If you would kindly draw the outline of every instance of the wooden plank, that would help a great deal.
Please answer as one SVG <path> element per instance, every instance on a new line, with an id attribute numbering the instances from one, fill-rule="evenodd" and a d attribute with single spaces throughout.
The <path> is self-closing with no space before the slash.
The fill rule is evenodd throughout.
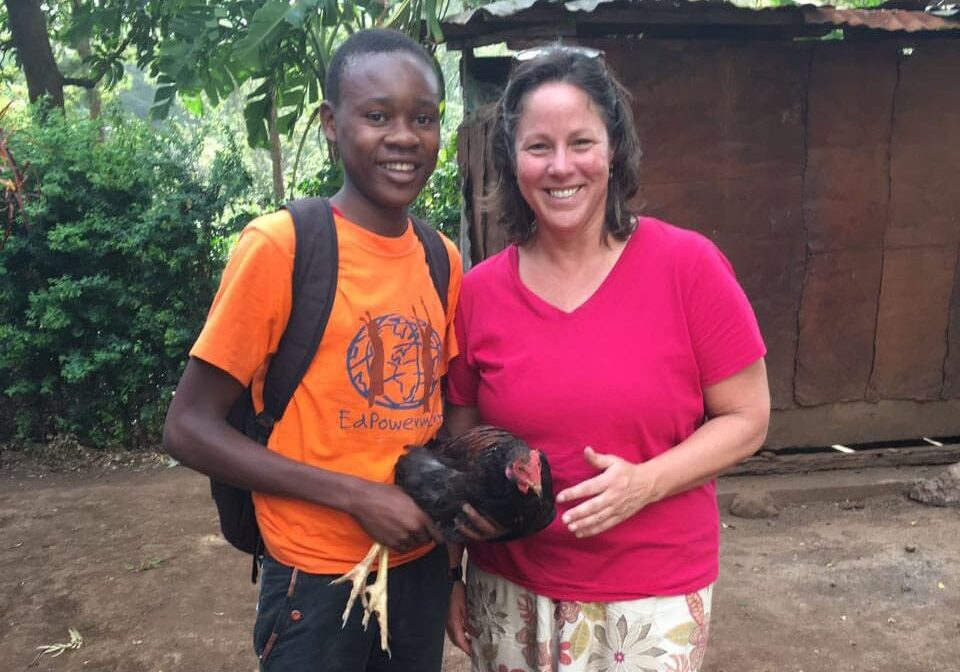
<path id="1" fill-rule="evenodd" d="M 944 84 L 950 81 L 956 82 L 956 74 L 960 69 L 960 44 L 953 40 L 924 44 L 916 47 L 911 56 L 902 58 L 894 108 L 890 173 L 891 181 L 890 204 L 890 221 L 886 233 L 886 247 L 960 245 L 960 189 L 955 178 L 960 172 L 960 126 L 957 122 L 957 113 L 960 108 L 960 86 Z"/>
<path id="2" fill-rule="evenodd" d="M 877 327 L 875 358 L 870 387 L 877 398 L 931 400 L 940 400 L 947 349 L 947 333 L 950 304 L 958 253 L 957 245 L 893 249 L 886 249 L 884 257 Z"/>
<path id="3" fill-rule="evenodd" d="M 773 411 L 765 447 L 772 449 L 790 447 L 831 445 L 837 443 L 852 445 L 877 441 L 915 440 L 919 435 L 932 436 L 960 436 L 960 398 L 939 401 L 923 402 L 904 400 L 881 400 L 875 403 L 862 402 L 838 403 Z"/>
<path id="4" fill-rule="evenodd" d="M 498 101 L 509 75 L 512 64 L 512 58 L 499 56 L 491 57 L 475 57 L 470 50 L 463 54 L 461 64 L 461 85 L 465 117 L 474 117 L 484 106 Z"/>
<path id="5" fill-rule="evenodd" d="M 947 357 L 944 366 L 944 381 L 941 395 L 943 399 L 954 398 L 960 398 L 960 252 L 958 252 L 958 264 L 954 271 L 954 279 L 948 324 Z"/>
<path id="6" fill-rule="evenodd" d="M 866 249 L 842 250 L 809 256 L 799 318 L 800 332 L 798 346 L 795 396 L 798 403 L 807 406 L 848 401 L 860 401 L 864 399 L 873 364 L 875 331 L 882 265 L 882 249 Z"/>
<path id="7" fill-rule="evenodd" d="M 483 228 L 485 256 L 489 257 L 500 251 L 507 245 L 506 234 L 502 226 L 497 222 L 499 213 L 493 212 L 488 201 L 484 201 L 484 215 Z M 489 195 L 495 187 L 498 179 L 498 174 L 494 165 L 492 153 L 490 151 L 489 140 L 493 124 L 492 115 L 487 115 L 483 128 L 484 142 L 483 146 L 484 160 L 484 196 Z"/>
<path id="8" fill-rule="evenodd" d="M 470 234 L 473 220 L 472 180 L 468 178 L 470 174 L 469 161 L 469 144 L 470 136 L 468 124 L 461 123 L 458 127 L 456 135 L 458 167 L 460 176 L 461 206 L 460 227 L 458 245 L 464 270 L 468 270 L 472 265 Z"/>
<path id="9" fill-rule="evenodd" d="M 643 151 L 640 180 L 644 184 L 755 178 L 759 179 L 803 177 L 806 158 L 804 113 L 810 48 L 803 45 L 780 46 L 767 43 L 749 44 L 727 41 L 647 41 L 619 44 L 608 40 L 607 62 L 632 94 L 636 127 Z"/>
<path id="10" fill-rule="evenodd" d="M 727 475 L 762 475 L 787 474 L 814 471 L 884 467 L 917 466 L 949 464 L 960 462 L 960 444 L 953 444 L 940 447 L 932 446 L 925 446 L 898 448 L 886 448 L 863 450 L 848 454 L 835 451 L 809 454 L 779 455 L 769 452 L 749 458 L 724 474 Z"/>
<path id="11" fill-rule="evenodd" d="M 812 69 L 808 99 L 807 160 L 804 182 L 804 221 L 809 230 L 809 248 L 814 253 L 847 249 L 882 248 L 889 201 L 891 110 L 897 77 L 898 51 L 896 44 L 860 44 L 835 41 L 814 45 Z"/>
<path id="12" fill-rule="evenodd" d="M 484 193 L 484 179 L 485 173 L 484 164 L 485 130 L 484 125 L 481 121 L 474 119 L 468 129 L 468 143 L 469 153 L 466 164 L 470 167 L 467 176 L 470 181 L 472 222 L 469 233 L 471 245 L 471 254 L 473 263 L 477 263 L 487 256 L 484 243 L 484 232 L 485 218 L 482 212 L 482 197 Z"/>

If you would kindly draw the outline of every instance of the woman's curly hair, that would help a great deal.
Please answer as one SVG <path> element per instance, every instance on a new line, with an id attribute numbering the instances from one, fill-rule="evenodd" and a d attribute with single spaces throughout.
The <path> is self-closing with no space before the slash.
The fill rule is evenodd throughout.
<path id="1" fill-rule="evenodd" d="M 498 178 L 487 200 L 491 210 L 498 213 L 498 221 L 505 229 L 510 242 L 522 244 L 530 240 L 536 231 L 535 215 L 520 192 L 516 171 L 516 131 L 525 97 L 540 86 L 551 81 L 568 83 L 584 91 L 596 105 L 607 129 L 612 157 L 604 223 L 604 239 L 608 234 L 619 240 L 628 238 L 635 226 L 628 202 L 638 190 L 641 147 L 635 128 L 629 93 L 609 71 L 602 58 L 590 56 L 578 50 L 556 45 L 544 49 L 543 53 L 530 60 L 521 62 L 512 74 L 494 112 L 489 148 Z"/>

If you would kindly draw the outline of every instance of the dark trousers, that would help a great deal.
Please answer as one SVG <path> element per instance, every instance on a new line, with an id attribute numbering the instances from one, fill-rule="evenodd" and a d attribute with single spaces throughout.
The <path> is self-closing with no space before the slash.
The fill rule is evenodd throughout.
<path id="1" fill-rule="evenodd" d="M 442 663 L 444 628 L 451 584 L 448 577 L 446 549 L 439 546 L 423 557 L 388 571 L 388 612 L 390 657 L 380 649 L 380 628 L 375 617 L 371 617 L 367 630 L 361 626 L 362 608 L 358 597 L 346 624 L 342 628 L 342 615 L 350 590 L 350 584 L 330 585 L 337 576 L 311 574 L 282 565 L 268 556 L 263 560 L 257 618 L 254 629 L 254 649 L 260 660 L 260 672 L 440 672 Z"/>

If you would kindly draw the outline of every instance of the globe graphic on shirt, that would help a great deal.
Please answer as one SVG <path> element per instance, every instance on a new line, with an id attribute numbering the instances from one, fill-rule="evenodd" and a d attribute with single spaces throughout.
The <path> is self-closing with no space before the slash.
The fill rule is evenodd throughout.
<path id="1" fill-rule="evenodd" d="M 410 320 L 399 314 L 388 314 L 372 318 L 375 333 L 372 339 L 366 319 L 347 347 L 346 366 L 350 381 L 358 393 L 369 401 L 371 394 L 371 381 L 376 382 L 379 366 L 382 362 L 382 391 L 374 395 L 373 405 L 393 409 L 413 409 L 423 405 L 425 385 L 429 385 L 428 395 L 432 395 L 439 381 L 436 373 L 429 375 L 424 370 L 424 354 L 423 333 L 428 333 L 429 354 L 433 372 L 439 371 L 442 343 L 436 331 L 424 320 Z"/>

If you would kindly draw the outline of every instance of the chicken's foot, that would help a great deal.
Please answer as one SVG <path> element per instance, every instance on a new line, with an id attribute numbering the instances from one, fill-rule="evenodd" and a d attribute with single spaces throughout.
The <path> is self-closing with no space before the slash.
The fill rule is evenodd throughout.
<path id="1" fill-rule="evenodd" d="M 368 626 L 371 615 L 376 615 L 380 628 L 380 639 L 381 649 L 390 654 L 388 643 L 387 580 L 388 570 L 389 548 L 374 542 L 365 558 L 347 573 L 332 582 L 334 584 L 344 583 L 350 581 L 353 585 L 342 618 L 343 627 L 347 623 L 350 612 L 358 596 L 360 596 L 364 612 L 362 623 L 365 630 Z M 378 560 L 377 576 L 373 584 L 367 586 L 367 579 L 374 561 Z"/>

